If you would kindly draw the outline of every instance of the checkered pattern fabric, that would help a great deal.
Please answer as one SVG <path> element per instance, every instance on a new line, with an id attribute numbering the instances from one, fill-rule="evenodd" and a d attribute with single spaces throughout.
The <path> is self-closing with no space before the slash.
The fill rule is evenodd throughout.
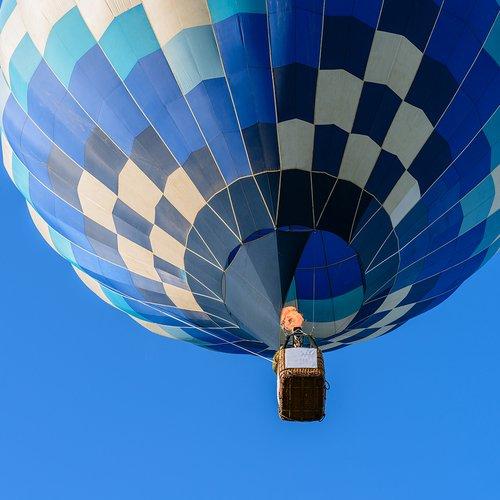
<path id="1" fill-rule="evenodd" d="M 440 303 L 497 251 L 499 242 L 500 19 L 496 0 L 77 0 L 4 0 L 0 10 L 0 98 L 2 151 L 6 170 L 26 199 L 32 219 L 48 243 L 69 262 L 86 285 L 100 297 L 156 333 L 224 352 L 272 354 L 278 343 L 279 312 L 284 305 L 294 304 L 304 313 L 306 331 L 313 332 L 325 351 L 380 336 Z"/>

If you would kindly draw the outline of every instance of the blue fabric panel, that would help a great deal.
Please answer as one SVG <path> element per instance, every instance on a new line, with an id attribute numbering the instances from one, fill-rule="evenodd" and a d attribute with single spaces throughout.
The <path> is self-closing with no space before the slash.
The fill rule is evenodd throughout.
<path id="1" fill-rule="evenodd" d="M 383 4 L 382 0 L 325 0 L 325 16 L 348 17 L 352 17 L 371 27 L 375 28 L 380 14 L 382 4 Z"/>
<path id="2" fill-rule="evenodd" d="M 257 173 L 272 170 L 278 170 L 280 167 L 280 162 L 276 126 L 273 124 L 266 124 L 260 123 L 242 130 L 242 132 L 253 173 Z"/>
<path id="3" fill-rule="evenodd" d="M 157 225 L 176 239 L 181 243 L 185 244 L 190 227 L 189 222 L 184 217 L 170 202 L 167 198 L 162 197 L 156 206 L 155 219 L 155 224 Z M 144 231 L 148 234 L 149 234 L 149 231 Z"/>
<path id="4" fill-rule="evenodd" d="M 387 86 L 374 83 L 366 82 L 363 86 L 354 123 L 352 128 L 352 132 L 368 136 L 381 146 L 383 142 L 395 115 L 401 103 L 401 99 Z"/>
<path id="5" fill-rule="evenodd" d="M 203 147 L 204 141 L 184 98 L 167 63 L 161 50 L 158 50 L 143 58 L 130 72 L 125 82 L 132 95 L 147 117 L 179 163 L 185 162 L 190 153 Z"/>
<path id="6" fill-rule="evenodd" d="M 70 83 L 69 90 L 76 100 L 90 116 L 126 155 L 130 153 L 135 137 L 149 125 L 146 119 L 139 109 L 122 82 L 118 77 L 100 48 L 96 46 L 85 54 L 76 65 Z"/>
<path id="7" fill-rule="evenodd" d="M 296 63 L 316 68 L 318 68 L 323 16 L 323 0 L 267 0 L 268 8 L 268 16 L 272 61 L 273 68 L 280 67 Z"/>
<path id="8" fill-rule="evenodd" d="M 383 203 L 398 181 L 405 171 L 404 167 L 396 156 L 383 150 L 382 150 L 364 188 L 373 195 L 374 195 L 379 202 Z"/>
<path id="9" fill-rule="evenodd" d="M 339 172 L 343 155 L 349 134 L 335 125 L 319 125 L 315 126 L 314 146 L 313 155 L 313 171 L 320 172 L 326 172 L 332 175 L 337 176 Z"/>
<path id="10" fill-rule="evenodd" d="M 241 14 L 229 18 L 215 25 L 214 28 L 222 60 L 236 108 L 239 121 L 242 128 L 246 128 L 259 122 L 264 123 L 275 123 L 276 119 L 274 106 L 272 76 L 270 68 L 269 46 L 266 17 L 262 15 Z"/>
<path id="11" fill-rule="evenodd" d="M 443 0 L 436 2 L 432 0 L 385 0 L 383 6 L 378 28 L 380 30 L 403 35 L 411 42 L 423 52 L 439 12 L 439 7 Z"/>
<path id="12" fill-rule="evenodd" d="M 32 173 L 34 177 L 50 188 L 50 180 L 48 176 L 47 161 L 52 148 L 47 138 L 25 113 L 12 96 L 10 96 L 6 104 L 3 115 L 3 130 L 11 146 L 28 170 Z"/>
<path id="13" fill-rule="evenodd" d="M 273 69 L 278 121 L 280 122 L 297 118 L 310 123 L 314 123 L 314 116 L 316 89 L 317 70 L 308 66 L 297 64 L 292 64 Z"/>
<path id="14" fill-rule="evenodd" d="M 250 174 L 250 169 L 244 146 L 225 79 L 219 78 L 205 81 L 196 87 L 188 94 L 187 98 L 213 154 L 216 161 L 226 181 L 231 182 L 242 176 Z"/>
<path id="15" fill-rule="evenodd" d="M 325 16 L 324 22 L 322 48 L 321 55 L 321 69 L 343 69 L 362 79 L 364 74 L 370 51 L 374 34 L 374 28 L 353 17 Z"/>

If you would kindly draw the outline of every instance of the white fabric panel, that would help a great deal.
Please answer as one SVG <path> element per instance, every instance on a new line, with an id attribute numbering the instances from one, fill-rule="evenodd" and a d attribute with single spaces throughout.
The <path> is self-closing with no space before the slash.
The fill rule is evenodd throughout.
<path id="1" fill-rule="evenodd" d="M 12 162 L 13 151 L 5 135 L 2 132 L 1 137 L 1 144 L 3 156 L 3 163 L 6 170 L 9 176 L 12 180 L 14 182 Z"/>
<path id="2" fill-rule="evenodd" d="M 117 235 L 118 250 L 127 268 L 132 272 L 155 281 L 161 281 L 159 276 L 154 267 L 154 257 L 152 252 L 130 240 L 120 235 Z"/>
<path id="3" fill-rule="evenodd" d="M 409 167 L 429 137 L 433 130 L 433 126 L 425 114 L 422 110 L 406 102 L 402 102 L 397 112 L 389 129 L 383 144 L 383 149 L 395 154 L 403 164 L 405 168 Z"/>
<path id="4" fill-rule="evenodd" d="M 112 303 L 104 293 L 99 283 L 94 279 L 79 269 L 75 266 L 73 266 L 74 271 L 83 283 L 102 300 L 111 305 L 113 305 Z"/>
<path id="5" fill-rule="evenodd" d="M 141 0 L 76 0 L 76 3 L 85 22 L 96 40 L 99 40 L 105 32 L 115 17 L 140 4 Z"/>
<path id="6" fill-rule="evenodd" d="M 285 368 L 317 368 L 317 350 L 314 348 L 304 348 L 299 347 L 295 348 L 289 348 L 285 349 Z"/>
<path id="7" fill-rule="evenodd" d="M 130 315 L 131 318 L 143 327 L 154 333 L 165 337 L 174 340 L 192 340 L 192 337 L 184 333 L 182 329 L 178 327 L 168 327 L 140 319 Z"/>
<path id="8" fill-rule="evenodd" d="M 26 28 L 19 7 L 16 7 L 7 20 L 0 34 L 0 63 L 6 80 L 10 81 L 9 66 L 10 60 L 15 50 L 26 33 Z"/>
<path id="9" fill-rule="evenodd" d="M 146 13 L 160 45 L 162 47 L 177 34 L 185 29 L 199 26 L 210 25 L 211 21 L 207 6 L 206 0 L 144 0 L 143 2 Z"/>
<path id="10" fill-rule="evenodd" d="M 395 227 L 414 206 L 420 200 L 420 190 L 417 181 L 408 172 L 404 172 L 383 204 L 385 210 L 389 213 L 393 227 Z"/>
<path id="11" fill-rule="evenodd" d="M 174 304 L 175 306 L 186 310 L 204 312 L 198 304 L 193 294 L 188 290 L 170 285 L 172 284 L 163 283 L 164 290 L 168 297 Z"/>
<path id="12" fill-rule="evenodd" d="M 314 122 L 318 125 L 329 124 L 334 124 L 347 132 L 351 131 L 355 117 L 363 85 L 363 81 L 344 70 L 319 70 L 318 75 L 317 84 Z"/>
<path id="13" fill-rule="evenodd" d="M 84 170 L 80 179 L 77 190 L 83 214 L 112 232 L 116 233 L 116 229 L 112 213 L 115 204 L 118 196 L 88 172 Z"/>
<path id="14" fill-rule="evenodd" d="M 398 325 L 387 325 L 383 327 L 378 329 L 378 330 L 364 338 L 360 340 L 356 341 L 357 342 L 365 342 L 371 340 L 380 336 L 388 332 L 397 326 Z"/>
<path id="15" fill-rule="evenodd" d="M 384 301 L 379 307 L 376 312 L 388 311 L 394 308 L 400 304 L 406 297 L 412 288 L 412 284 L 408 286 L 387 295 Z"/>
<path id="16" fill-rule="evenodd" d="M 155 255 L 181 269 L 184 269 L 184 261 L 185 247 L 171 236 L 159 227 L 154 225 L 150 234 L 150 241 L 152 250 Z"/>
<path id="17" fill-rule="evenodd" d="M 162 192 L 151 180 L 133 161 L 129 159 L 121 171 L 118 178 L 118 198 L 151 223 L 155 223 L 155 209 L 163 194 Z"/>
<path id="18" fill-rule="evenodd" d="M 496 212 L 496 211 L 500 210 L 500 169 L 498 165 L 497 165 L 491 174 L 494 183 L 495 189 L 495 194 L 493 202 L 488 215 L 489 216 Z"/>
<path id="19" fill-rule="evenodd" d="M 414 303 L 398 307 L 396 307 L 388 312 L 386 316 L 377 322 L 370 326 L 370 328 L 381 328 L 386 326 L 394 322 L 403 316 L 411 309 L 412 309 L 415 304 Z"/>
<path id="20" fill-rule="evenodd" d="M 18 8 L 21 10 L 25 26 L 33 42 L 41 54 L 44 53 L 46 44 L 50 33 L 54 25 L 69 11 L 75 6 L 75 0 L 17 0 Z"/>
<path id="21" fill-rule="evenodd" d="M 54 244 L 50 235 L 49 228 L 48 224 L 46 222 L 31 205 L 32 204 L 27 203 L 28 210 L 32 220 L 35 226 L 40 233 L 44 239 L 51 247 L 51 248 L 57 252 L 57 250 Z"/>
<path id="22" fill-rule="evenodd" d="M 401 35 L 382 31 L 376 31 L 374 37 L 365 74 L 365 81 L 370 82 L 388 85 L 401 99 L 405 98 L 417 72 L 422 59 L 422 54 L 420 50 L 411 43 L 408 39 Z"/>
<path id="23" fill-rule="evenodd" d="M 364 135 L 355 134 L 351 134 L 348 139 L 342 160 L 339 173 L 339 178 L 350 181 L 363 189 L 370 175 L 377 160 L 381 150 L 380 146 L 369 137 Z"/>
<path id="24" fill-rule="evenodd" d="M 312 167 L 312 163 L 314 142 L 314 125 L 310 123 L 297 119 L 290 120 L 278 123 L 278 135 L 281 166 L 282 170 L 293 169 L 297 169 L 310 171 Z"/>
<path id="25" fill-rule="evenodd" d="M 178 168 L 168 177 L 164 191 L 164 195 L 175 208 L 192 224 L 193 224 L 198 212 L 206 205 L 205 200 L 183 168 Z"/>

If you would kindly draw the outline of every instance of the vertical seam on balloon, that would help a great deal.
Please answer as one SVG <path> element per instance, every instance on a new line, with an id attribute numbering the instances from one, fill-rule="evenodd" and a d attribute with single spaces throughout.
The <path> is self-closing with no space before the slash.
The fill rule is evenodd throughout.
<path id="1" fill-rule="evenodd" d="M 280 204 L 283 170 L 282 160 L 281 143 L 278 131 L 278 127 L 279 123 L 277 103 L 275 83 L 273 62 L 272 55 L 272 49 L 271 34 L 269 10 L 268 0 L 265 0 L 266 12 L 266 23 L 269 53 L 270 66 L 271 78 L 273 90 L 273 100 L 275 112 L 277 141 L 279 160 L 279 176 L 277 200 L 275 226 L 279 225 L 278 224 Z"/>
<path id="2" fill-rule="evenodd" d="M 253 181 L 258 190 L 271 222 L 275 227 L 270 210 L 262 193 L 260 187 L 255 178 L 246 143 L 244 139 L 241 125 L 237 109 L 234 100 L 232 91 L 227 74 L 224 60 L 221 53 L 218 39 L 215 30 L 210 9 L 208 4 L 208 0 L 205 0 L 210 21 L 212 32 L 217 48 L 221 65 L 233 108 L 234 113 L 237 123 L 242 143 L 248 163 L 249 169 L 252 174 Z M 246 194 L 244 192 L 245 197 L 246 199 Z"/>

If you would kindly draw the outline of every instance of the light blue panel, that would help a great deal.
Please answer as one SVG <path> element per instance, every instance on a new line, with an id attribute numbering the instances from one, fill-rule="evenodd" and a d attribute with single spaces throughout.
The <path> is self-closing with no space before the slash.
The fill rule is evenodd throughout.
<path id="1" fill-rule="evenodd" d="M 66 260 L 70 261 L 74 265 L 76 265 L 76 261 L 75 257 L 73 253 L 72 246 L 69 240 L 61 235 L 56 231 L 49 226 L 49 230 L 50 236 L 55 247 L 61 256 L 63 256 Z"/>
<path id="2" fill-rule="evenodd" d="M 181 32 L 168 42 L 164 48 L 164 53 L 184 96 L 204 80 L 224 77 L 224 74 L 212 28 L 211 26 L 202 26 L 188 29 Z"/>
<path id="3" fill-rule="evenodd" d="M 4 26 L 14 10 L 17 4 L 17 0 L 5 0 L 2 2 L 0 2 L 1 7 L 2 7 L 0 11 L 0 31 Z"/>
<path id="4" fill-rule="evenodd" d="M 314 322 L 328 323 L 340 318 L 337 314 L 337 312 L 334 308 L 334 303 L 333 299 L 325 299 L 321 300 L 299 300 L 299 308 L 307 320 L 312 321 L 314 317 Z"/>
<path id="5" fill-rule="evenodd" d="M 28 34 L 26 34 L 16 48 L 12 56 L 9 64 L 10 82 L 11 90 L 14 95 L 24 110 L 27 111 L 27 99 L 28 87 L 31 79 L 42 59 L 41 55 L 36 48 Z"/>
<path id="6" fill-rule="evenodd" d="M 472 190 L 462 199 L 461 204 L 462 211 L 464 215 L 463 221 L 460 230 L 459 235 L 463 234 L 478 224 L 486 218 L 488 214 L 495 196 L 495 189 L 494 182 L 491 176 L 489 176 Z"/>
<path id="7" fill-rule="evenodd" d="M 291 303 L 296 301 L 297 297 L 296 286 L 295 279 L 293 279 L 291 283 L 290 287 L 287 293 L 286 300 L 285 302 L 288 304 L 292 304 Z"/>
<path id="8" fill-rule="evenodd" d="M 13 151 L 12 158 L 12 173 L 15 185 L 21 192 L 27 201 L 30 201 L 29 182 L 30 173 L 26 167 L 17 156 Z"/>
<path id="9" fill-rule="evenodd" d="M 491 31 L 485 44 L 484 48 L 499 65 L 500 63 L 500 18 L 497 17 L 497 19 Z"/>
<path id="10" fill-rule="evenodd" d="M 358 311 L 363 301 L 364 295 L 363 287 L 359 287 L 349 292 L 334 298 L 335 319 L 338 320 L 345 318 Z"/>
<path id="11" fill-rule="evenodd" d="M 216 23 L 228 18 L 236 14 L 243 13 L 266 14 L 266 4 L 265 0 L 208 0 L 208 5 L 213 23 Z"/>
<path id="12" fill-rule="evenodd" d="M 499 234 L 500 236 L 500 211 L 497 211 L 490 216 L 486 221 L 483 238 L 477 247 L 474 251 L 472 255 L 476 255 L 491 246 L 495 247 L 494 243 L 496 242 L 496 248 L 498 248 L 498 244 L 500 241 Z"/>
<path id="13" fill-rule="evenodd" d="M 122 295 L 108 288 L 101 285 L 101 288 L 106 297 L 109 299 L 114 306 L 132 316 L 136 317 L 140 319 L 145 319 L 140 315 L 133 309 L 131 307 L 127 302 Z"/>
<path id="14" fill-rule="evenodd" d="M 125 12 L 116 18 L 110 25 L 102 37 L 99 42 L 103 50 L 111 62 L 115 70 L 122 80 L 124 80 L 138 61 L 142 58 L 160 48 L 158 42 L 147 18 L 147 16 L 142 5 L 138 6 Z"/>
<path id="15" fill-rule="evenodd" d="M 500 112 L 497 110 L 492 117 L 484 127 L 483 131 L 491 147 L 491 170 L 495 169 L 500 163 L 500 142 L 498 139 L 500 135 Z"/>
<path id="16" fill-rule="evenodd" d="M 94 46 L 96 42 L 81 16 L 77 7 L 72 9 L 55 24 L 48 38 L 45 50 L 44 57 L 48 65 L 65 87 L 68 87 L 71 76 L 76 63 L 84 54 Z"/>

